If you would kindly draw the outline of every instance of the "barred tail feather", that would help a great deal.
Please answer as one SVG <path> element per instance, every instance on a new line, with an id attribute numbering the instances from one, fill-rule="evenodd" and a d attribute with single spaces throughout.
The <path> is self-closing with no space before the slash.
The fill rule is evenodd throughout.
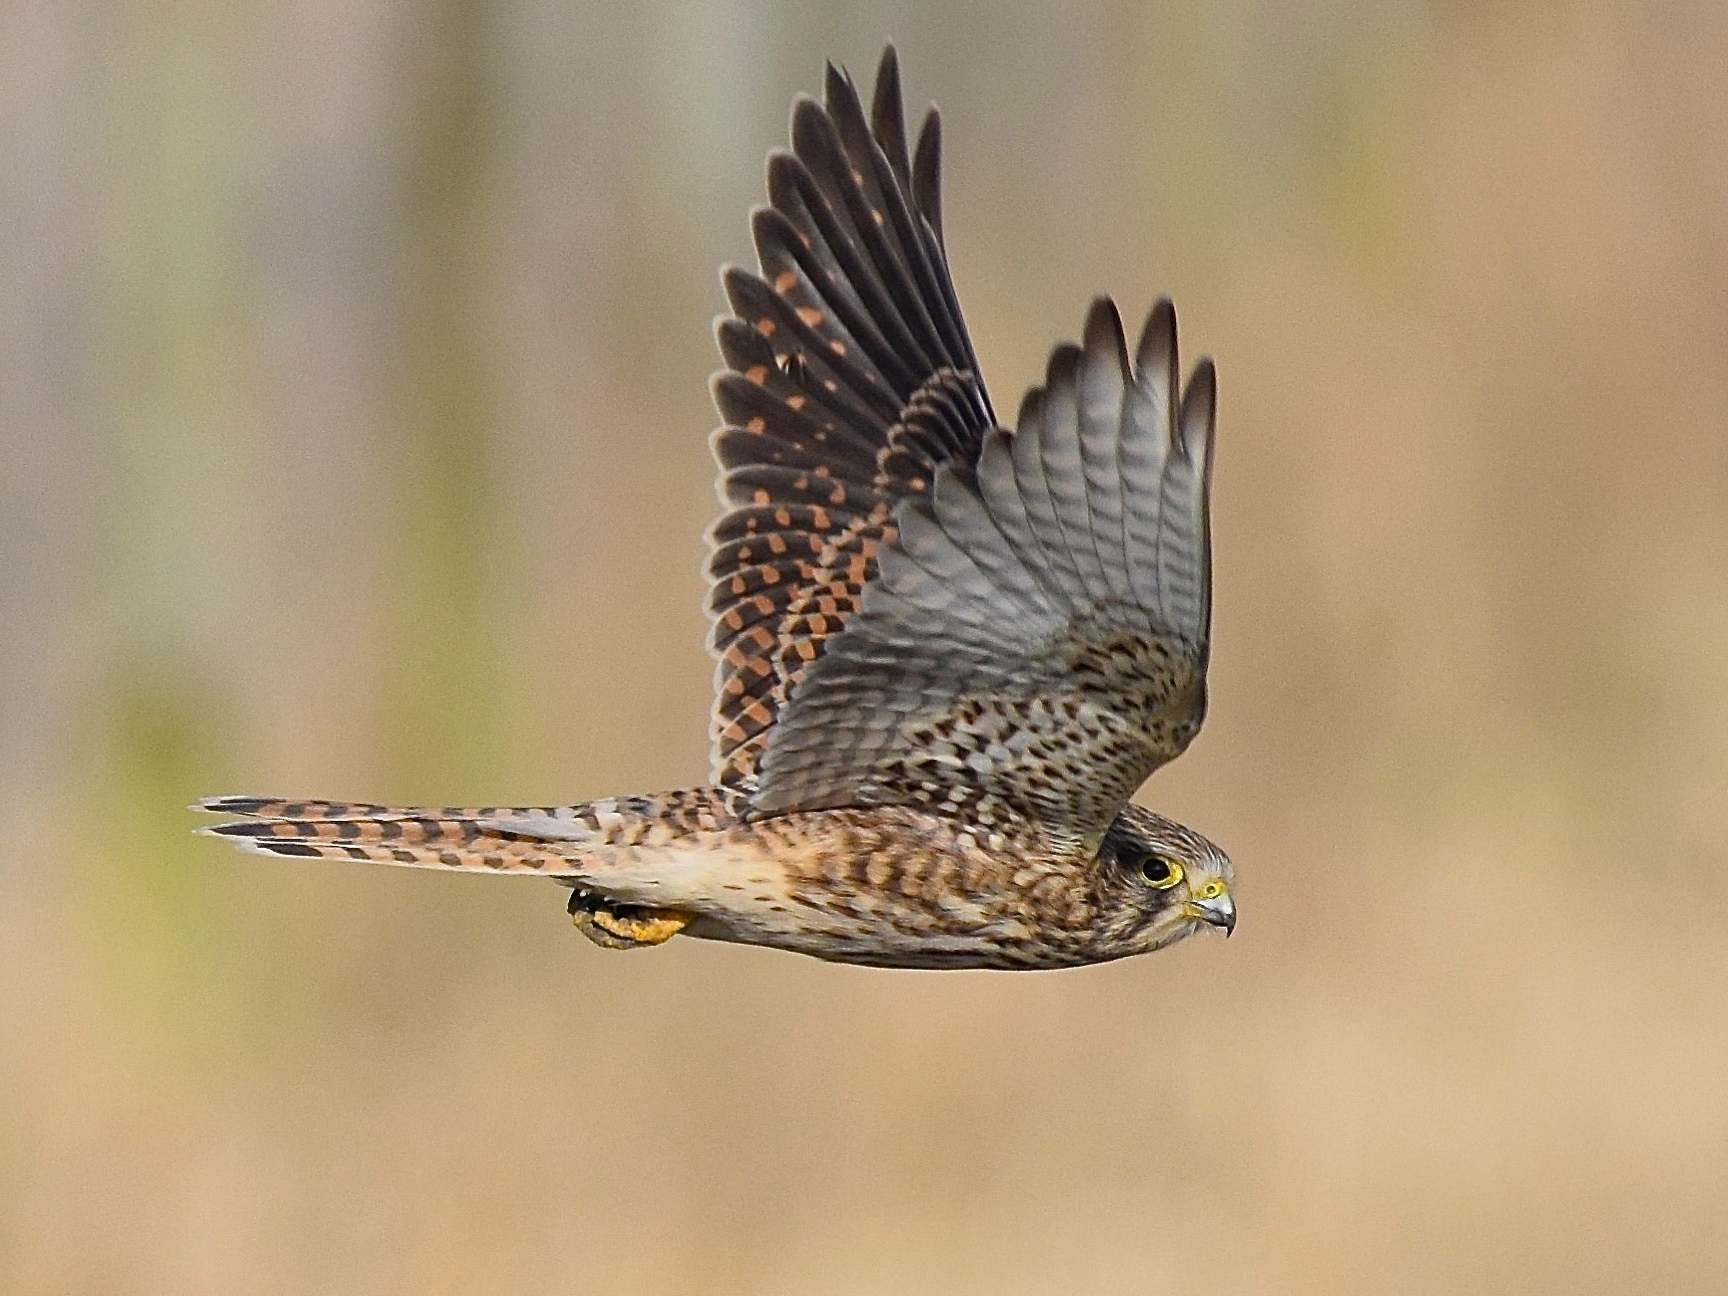
<path id="1" fill-rule="evenodd" d="M 358 805 L 346 803 L 269 801 L 252 798 L 216 798 L 198 803 L 196 810 L 254 816 L 197 830 L 202 835 L 218 837 L 246 852 L 275 857 L 340 859 L 415 867 L 560 876 L 579 871 L 568 842 L 561 851 L 546 841 L 507 830 L 495 819 L 481 819 L 475 811 Z M 499 808 L 478 808 L 506 817 L 516 812 Z"/>
<path id="2" fill-rule="evenodd" d="M 375 804 L 230 796 L 196 802 L 194 810 L 243 817 L 197 830 L 252 853 L 276 857 L 337 859 L 416 867 L 575 878 L 591 876 L 621 849 L 665 845 L 689 833 L 718 830 L 736 821 L 731 794 L 706 787 L 649 796 L 607 799 L 560 807 L 394 807 Z"/>
<path id="3" fill-rule="evenodd" d="M 189 808 L 198 811 L 263 819 L 306 821 L 340 820 L 463 819 L 551 813 L 550 811 L 503 807 L 394 807 L 376 804 L 321 800 L 299 800 L 238 796 L 204 798 Z"/>

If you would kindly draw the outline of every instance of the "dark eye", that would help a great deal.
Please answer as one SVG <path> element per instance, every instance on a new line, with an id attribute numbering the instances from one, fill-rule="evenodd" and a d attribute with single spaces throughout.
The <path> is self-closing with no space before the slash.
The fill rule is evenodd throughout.
<path id="1" fill-rule="evenodd" d="M 1179 861 L 1157 854 L 1149 854 L 1141 860 L 1139 867 L 1142 876 L 1148 884 L 1157 889 L 1167 889 L 1178 884 L 1183 879 L 1183 871 Z"/>

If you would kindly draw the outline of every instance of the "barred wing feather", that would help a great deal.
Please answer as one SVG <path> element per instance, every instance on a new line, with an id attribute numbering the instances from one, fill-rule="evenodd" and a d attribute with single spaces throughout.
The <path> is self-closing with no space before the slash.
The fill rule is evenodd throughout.
<path id="1" fill-rule="evenodd" d="M 712 438 L 726 511 L 711 533 L 711 649 L 719 660 L 712 734 L 715 783 L 727 788 L 753 789 L 762 752 L 786 699 L 856 610 L 861 590 L 874 577 L 879 548 L 896 534 L 895 510 L 903 500 L 928 495 L 942 463 L 975 461 L 983 435 L 995 422 L 956 300 L 942 242 L 939 197 L 940 128 L 934 109 L 925 119 L 913 156 L 907 152 L 897 60 L 890 46 L 882 58 L 869 118 L 848 76 L 830 66 L 823 104 L 801 98 L 792 112 L 792 151 L 772 154 L 768 170 L 770 204 L 752 215 L 760 273 L 730 267 L 723 278 L 733 312 L 716 329 L 726 368 L 713 382 L 723 425 Z"/>
<path id="2" fill-rule="evenodd" d="M 1175 314 L 1166 300 L 1152 310 L 1131 365 L 1116 308 L 1100 299 L 1087 317 L 1083 347 L 1056 347 L 1043 386 L 1027 394 L 1013 432 L 990 430 L 974 462 L 952 459 L 939 466 L 932 492 L 902 502 L 855 616 L 830 640 L 782 711 L 768 745 L 752 810 L 763 814 L 828 806 L 917 802 L 968 810 L 988 822 L 993 809 L 1030 819 L 1055 840 L 1094 843 L 1142 780 L 1187 747 L 1203 719 L 1210 611 L 1207 507 L 1216 382 L 1210 362 L 1202 362 L 1179 399 Z"/>

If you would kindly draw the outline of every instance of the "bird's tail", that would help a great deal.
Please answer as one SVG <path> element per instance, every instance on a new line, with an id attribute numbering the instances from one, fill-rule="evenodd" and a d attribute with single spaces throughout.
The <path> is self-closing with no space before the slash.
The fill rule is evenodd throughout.
<path id="1" fill-rule="evenodd" d="M 729 792 L 698 787 L 660 795 L 609 799 L 558 807 L 465 807 L 419 808 L 330 801 L 312 801 L 230 796 L 201 800 L 191 808 L 238 818 L 198 830 L 256 854 L 283 857 L 344 859 L 404 866 L 578 878 L 592 873 L 597 857 L 614 854 L 614 848 L 670 845 L 688 834 L 722 829 L 737 821 Z"/>

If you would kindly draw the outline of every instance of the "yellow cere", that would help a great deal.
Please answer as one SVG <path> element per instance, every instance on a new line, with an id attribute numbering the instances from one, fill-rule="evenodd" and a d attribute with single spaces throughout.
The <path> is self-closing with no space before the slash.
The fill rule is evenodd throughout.
<path id="1" fill-rule="evenodd" d="M 1224 894 L 1227 888 L 1222 879 L 1213 878 L 1201 885 L 1194 893 L 1195 898 L 1201 900 L 1209 900 Z"/>

